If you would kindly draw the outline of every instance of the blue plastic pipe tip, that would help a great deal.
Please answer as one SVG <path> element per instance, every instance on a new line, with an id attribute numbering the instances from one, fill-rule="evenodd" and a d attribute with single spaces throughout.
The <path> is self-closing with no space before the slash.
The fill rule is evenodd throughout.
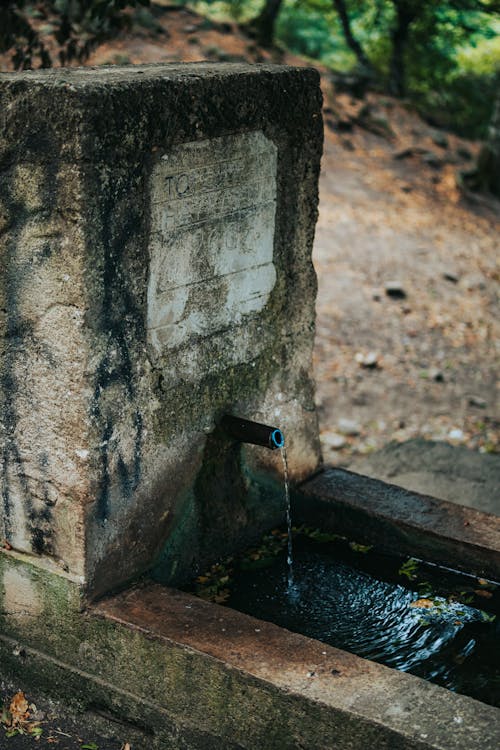
<path id="1" fill-rule="evenodd" d="M 271 434 L 271 438 L 272 444 L 276 446 L 277 448 L 281 448 L 285 446 L 285 441 L 283 433 L 279 429 L 275 429 Z"/>

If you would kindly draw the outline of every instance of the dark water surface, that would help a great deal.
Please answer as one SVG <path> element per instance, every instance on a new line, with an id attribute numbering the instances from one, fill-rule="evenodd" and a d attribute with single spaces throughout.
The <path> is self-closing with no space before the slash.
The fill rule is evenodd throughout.
<path id="1" fill-rule="evenodd" d="M 499 610 L 499 589 L 480 579 L 456 574 L 431 565 L 411 563 L 406 574 L 400 572 L 403 561 L 388 556 L 353 550 L 345 543 L 320 544 L 300 535 L 294 542 L 293 585 L 288 585 L 286 552 L 278 556 L 272 566 L 254 570 L 237 569 L 226 604 L 233 608 L 367 658 L 419 676 L 457 692 L 465 694 L 500 707 L 500 618 L 494 616 Z"/>

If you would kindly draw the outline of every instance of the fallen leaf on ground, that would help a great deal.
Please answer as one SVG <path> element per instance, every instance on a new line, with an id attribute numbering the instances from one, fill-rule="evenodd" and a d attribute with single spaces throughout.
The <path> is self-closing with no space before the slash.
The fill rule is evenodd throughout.
<path id="1" fill-rule="evenodd" d="M 12 699 L 8 709 L 5 705 L 0 714 L 0 723 L 4 726 L 6 737 L 10 738 L 16 735 L 32 735 L 37 741 L 43 733 L 40 721 L 29 721 L 29 712 L 30 706 L 23 692 L 19 691 Z"/>
<path id="2" fill-rule="evenodd" d="M 29 716 L 29 705 L 23 692 L 19 691 L 13 698 L 9 707 L 9 712 L 11 716 L 11 727 L 26 721 Z"/>

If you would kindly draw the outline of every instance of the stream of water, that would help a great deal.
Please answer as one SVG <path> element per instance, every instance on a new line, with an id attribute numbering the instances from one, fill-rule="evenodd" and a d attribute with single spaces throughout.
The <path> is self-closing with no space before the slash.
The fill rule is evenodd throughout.
<path id="1" fill-rule="evenodd" d="M 286 449 L 284 445 L 280 450 L 283 463 L 286 512 L 287 531 L 288 535 L 287 540 L 287 589 L 290 593 L 293 588 L 293 550 L 292 533 L 291 510 L 290 497 L 289 476 Z"/>

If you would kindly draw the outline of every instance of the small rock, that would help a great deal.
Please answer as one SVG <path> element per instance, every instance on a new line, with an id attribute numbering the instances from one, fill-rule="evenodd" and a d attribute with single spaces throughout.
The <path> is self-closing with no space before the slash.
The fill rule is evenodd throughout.
<path id="1" fill-rule="evenodd" d="M 461 442 L 464 440 L 465 436 L 462 430 L 457 428 L 453 428 L 448 434 L 448 438 L 456 441 Z"/>
<path id="2" fill-rule="evenodd" d="M 361 127 L 381 137 L 390 138 L 394 136 L 394 132 L 387 117 L 382 114 L 373 111 L 370 104 L 365 104 L 358 113 L 357 120 L 357 124 Z"/>
<path id="3" fill-rule="evenodd" d="M 472 154 L 468 148 L 464 146 L 461 146 L 457 148 L 456 152 L 459 157 L 463 159 L 468 160 L 472 159 Z"/>
<path id="4" fill-rule="evenodd" d="M 335 432 L 325 432 L 321 434 L 321 441 L 328 447 L 334 450 L 340 450 L 346 445 L 346 441 L 343 435 Z"/>
<path id="5" fill-rule="evenodd" d="M 351 401 L 352 405 L 357 406 L 365 406 L 369 403 L 369 399 L 366 393 L 361 392 L 351 398 Z"/>
<path id="6" fill-rule="evenodd" d="M 487 407 L 487 401 L 484 399 L 480 397 L 473 395 L 469 397 L 468 402 L 470 406 L 472 406 L 483 409 Z"/>
<path id="7" fill-rule="evenodd" d="M 415 146 L 409 146 L 393 153 L 393 158 L 396 160 L 400 160 L 404 159 L 409 158 L 416 155 L 421 155 L 427 153 L 425 149 L 421 147 Z"/>
<path id="8" fill-rule="evenodd" d="M 422 161 L 429 166 L 435 169 L 440 169 L 443 165 L 443 161 L 438 155 L 433 152 L 426 152 L 422 157 Z"/>
<path id="9" fill-rule="evenodd" d="M 353 120 L 346 118 L 342 118 L 337 121 L 336 126 L 336 130 L 339 132 L 352 132 L 353 128 Z"/>
<path id="10" fill-rule="evenodd" d="M 408 296 L 402 285 L 399 281 L 391 281 L 386 283 L 385 288 L 385 292 L 388 297 L 395 299 L 404 299 Z"/>
<path id="11" fill-rule="evenodd" d="M 482 290 L 486 289 L 486 278 L 480 273 L 470 273 L 463 278 L 462 282 L 466 289 L 470 291 L 477 290 L 483 291 Z"/>
<path id="12" fill-rule="evenodd" d="M 197 31 L 198 28 L 199 27 L 193 24 L 191 24 L 184 26 L 183 29 L 182 29 L 184 33 L 192 33 L 196 31 Z"/>
<path id="13" fill-rule="evenodd" d="M 46 720 L 46 713 L 43 711 L 38 709 L 35 704 L 30 704 L 30 717 L 29 715 L 30 722 L 35 721 L 37 722 Z"/>
<path id="14" fill-rule="evenodd" d="M 429 379 L 431 379 L 435 381 L 436 382 L 444 382 L 445 378 L 443 372 L 437 368 L 431 368 L 428 373 Z"/>
<path id="15" fill-rule="evenodd" d="M 355 359 L 358 364 L 362 367 L 372 369 L 379 367 L 379 357 L 378 352 L 372 351 L 366 354 L 359 352 L 355 355 Z"/>
<path id="16" fill-rule="evenodd" d="M 446 135 L 441 132 L 437 131 L 432 134 L 432 140 L 438 147 L 446 149 L 449 145 L 449 141 Z"/>
<path id="17" fill-rule="evenodd" d="M 348 139 L 344 138 L 340 140 L 340 142 L 341 146 L 345 149 L 349 151 L 355 151 L 355 145 Z"/>
<path id="18" fill-rule="evenodd" d="M 337 426 L 338 430 L 342 435 L 349 436 L 358 436 L 361 432 L 361 426 L 354 420 L 349 419 L 345 418 L 338 419 Z"/>

